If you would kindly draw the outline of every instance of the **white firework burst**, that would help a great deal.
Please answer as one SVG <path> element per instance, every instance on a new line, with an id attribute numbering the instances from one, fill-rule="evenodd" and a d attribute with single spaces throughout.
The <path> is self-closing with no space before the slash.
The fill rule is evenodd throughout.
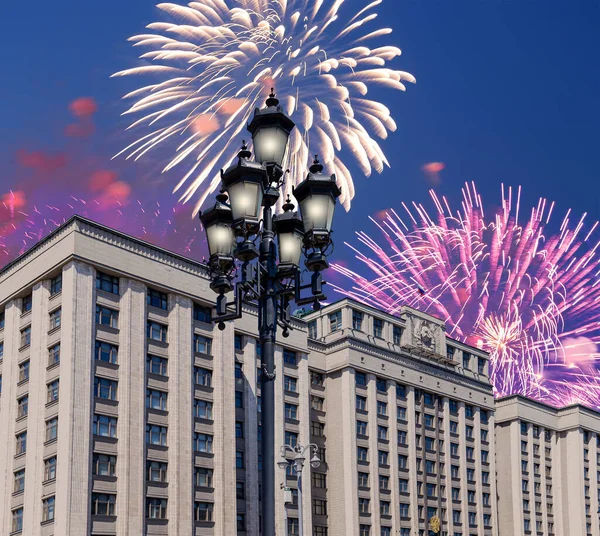
<path id="1" fill-rule="evenodd" d="M 135 101 L 125 113 L 137 116 L 128 128 L 145 127 L 150 130 L 119 153 L 136 160 L 153 149 L 168 142 L 174 147 L 174 154 L 163 171 L 185 164 L 184 175 L 175 188 L 185 203 L 198 194 L 195 212 L 220 183 L 219 169 L 228 166 L 237 152 L 247 123 L 256 107 L 261 107 L 270 87 L 275 87 L 284 110 L 296 121 L 284 167 L 291 171 L 286 187 L 305 178 L 310 152 L 319 152 L 328 172 L 335 172 L 342 190 L 341 202 L 347 210 L 354 195 L 353 179 L 343 157 L 350 156 L 364 175 L 382 171 L 389 164 L 376 138 L 383 139 L 397 128 L 389 110 L 382 102 L 368 98 L 369 89 L 376 86 L 405 91 L 404 82 L 416 82 L 411 74 L 389 68 L 387 63 L 402 53 L 394 46 L 367 47 L 372 41 L 390 34 L 392 29 L 374 26 L 377 15 L 374 10 L 384 0 L 376 0 L 349 14 L 343 0 L 204 0 L 183 5 L 162 3 L 157 6 L 172 22 L 153 22 L 146 27 L 151 32 L 131 37 L 134 46 L 148 49 L 140 57 L 145 64 L 112 75 L 152 75 L 155 81 L 124 96 Z"/>

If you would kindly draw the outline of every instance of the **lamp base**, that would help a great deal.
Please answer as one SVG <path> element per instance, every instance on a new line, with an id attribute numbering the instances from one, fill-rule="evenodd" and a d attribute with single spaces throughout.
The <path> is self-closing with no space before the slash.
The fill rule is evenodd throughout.
<path id="1" fill-rule="evenodd" d="M 328 268 L 329 266 L 327 258 L 324 254 L 319 251 L 313 251 L 308 257 L 305 263 L 306 268 L 310 271 L 315 272 L 319 272 L 324 270 Z"/>
<path id="2" fill-rule="evenodd" d="M 247 240 L 242 243 L 238 245 L 235 251 L 235 257 L 242 262 L 246 262 L 251 261 L 257 258 L 259 254 L 254 244 L 251 241 Z"/>

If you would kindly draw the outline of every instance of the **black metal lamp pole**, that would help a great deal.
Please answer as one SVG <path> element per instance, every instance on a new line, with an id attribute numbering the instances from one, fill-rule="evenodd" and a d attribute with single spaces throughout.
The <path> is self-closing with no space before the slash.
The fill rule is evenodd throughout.
<path id="1" fill-rule="evenodd" d="M 284 173 L 281 166 L 286 152 L 288 137 L 295 124 L 283 112 L 272 92 L 263 109 L 257 109 L 248 129 L 252 133 L 256 162 L 250 160 L 251 154 L 244 143 L 236 161 L 226 171 L 222 171 L 222 190 L 214 206 L 200 215 L 207 237 L 210 255 L 209 267 L 212 273 L 211 288 L 217 293 L 215 321 L 220 329 L 226 328 L 224 322 L 242 317 L 242 301 L 257 305 L 262 366 L 261 383 L 262 417 L 262 536 L 275 536 L 275 441 L 274 391 L 275 367 L 274 359 L 277 325 L 282 326 L 284 338 L 291 328 L 290 303 L 293 299 L 298 306 L 311 303 L 316 310 L 324 298 L 321 271 L 328 267 L 327 254 L 332 244 L 330 237 L 335 202 L 341 193 L 332 174 L 329 178 L 321 173 L 323 168 L 316 158 L 306 179 L 293 191 L 301 213 L 300 218 L 289 198 L 283 206 L 284 214 L 273 215 L 273 207 L 277 202 Z M 311 284 L 302 285 L 299 264 L 304 252 L 306 269 L 312 273 Z M 233 285 L 236 272 L 236 259 L 241 262 L 240 279 Z M 229 304 L 225 295 L 235 289 L 235 300 Z M 302 297 L 300 292 L 310 288 L 310 296 Z M 276 237 L 279 244 L 279 263 L 277 257 Z M 255 244 L 256 238 L 260 243 L 257 251 Z M 251 263 L 258 257 L 258 265 Z"/>

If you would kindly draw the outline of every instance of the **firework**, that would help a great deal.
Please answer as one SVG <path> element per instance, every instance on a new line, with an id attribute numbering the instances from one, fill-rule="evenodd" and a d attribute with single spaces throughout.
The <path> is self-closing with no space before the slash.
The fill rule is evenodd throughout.
<path id="1" fill-rule="evenodd" d="M 157 6 L 171 22 L 156 22 L 147 26 L 149 32 L 129 38 L 133 45 L 147 50 L 140 57 L 145 64 L 112 75 L 153 75 L 155 81 L 126 95 L 133 103 L 125 113 L 136 116 L 129 128 L 144 127 L 148 130 L 122 151 L 129 158 L 139 159 L 149 151 L 168 143 L 175 149 L 163 172 L 180 165 L 185 166 L 182 178 L 175 188 L 185 203 L 199 193 L 195 212 L 220 182 L 219 169 L 228 166 L 239 149 L 243 131 L 255 108 L 261 106 L 270 87 L 275 87 L 284 109 L 296 122 L 284 168 L 292 171 L 286 189 L 291 189 L 291 182 L 303 180 L 311 151 L 319 153 L 331 172 L 335 172 L 342 190 L 341 202 L 348 209 L 354 194 L 354 185 L 344 158 L 349 156 L 365 176 L 382 171 L 388 162 L 376 138 L 384 139 L 396 126 L 389 109 L 380 102 L 367 97 L 369 89 L 377 86 L 405 91 L 404 82 L 416 82 L 411 74 L 389 68 L 387 63 L 402 53 L 394 46 L 367 47 L 393 30 L 375 26 L 375 9 L 384 0 L 375 0 L 354 13 L 340 0 L 205 0 L 182 5 L 162 3 Z"/>
<path id="2" fill-rule="evenodd" d="M 367 277 L 337 264 L 333 268 L 351 281 L 350 289 L 336 286 L 337 291 L 394 314 L 405 304 L 435 315 L 446 322 L 448 335 L 490 352 L 491 378 L 497 396 L 519 393 L 557 405 L 579 402 L 600 408 L 600 376 L 596 369 L 600 336 L 600 309 L 596 306 L 600 297 L 598 243 L 590 239 L 599 223 L 585 227 L 586 215 L 574 220 L 569 209 L 555 235 L 548 230 L 555 204 L 541 198 L 528 214 L 520 213 L 520 186 L 516 192 L 502 187 L 502 202 L 500 211 L 486 216 L 480 196 L 474 183 L 465 185 L 461 210 L 452 211 L 447 200 L 430 191 L 436 210 L 432 217 L 421 204 L 413 203 L 412 209 L 402 203 L 406 218 L 391 209 L 378 221 L 372 218 L 385 238 L 382 244 L 363 231 L 356 233 L 367 253 L 350 246 L 369 273 Z"/>

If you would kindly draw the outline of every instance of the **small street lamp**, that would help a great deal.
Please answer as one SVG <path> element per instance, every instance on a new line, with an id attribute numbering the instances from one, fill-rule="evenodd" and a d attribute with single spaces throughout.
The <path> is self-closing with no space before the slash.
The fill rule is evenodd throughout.
<path id="1" fill-rule="evenodd" d="M 272 91 L 263 109 L 256 109 L 248 128 L 252 136 L 255 162 L 244 141 L 237 158 L 227 170 L 221 172 L 222 186 L 215 205 L 199 215 L 206 233 L 210 257 L 208 264 L 212 279 L 211 287 L 216 294 L 216 316 L 212 319 L 222 331 L 226 321 L 241 318 L 243 303 L 255 304 L 258 309 L 259 336 L 262 352 L 261 394 L 262 398 L 262 536 L 275 536 L 274 380 L 275 376 L 274 355 L 277 326 L 282 327 L 282 336 L 287 337 L 291 328 L 290 302 L 294 301 L 299 307 L 310 303 L 316 311 L 325 297 L 322 291 L 323 282 L 321 272 L 328 267 L 327 257 L 332 248 L 331 234 L 334 209 L 341 192 L 334 176 L 322 175 L 323 167 L 316 156 L 307 177 L 291 191 L 299 206 L 298 212 L 289 197 L 283 206 L 283 213 L 273 216 L 273 208 L 279 198 L 285 175 L 282 167 L 290 134 L 295 124 L 283 111 Z M 301 261 L 304 254 L 306 270 L 312 272 L 310 284 L 302 284 Z M 226 295 L 234 290 L 234 301 L 228 302 Z M 310 294 L 303 297 L 302 292 L 308 289 Z"/>
<path id="2" fill-rule="evenodd" d="M 291 466 L 296 469 L 298 476 L 298 516 L 299 536 L 303 536 L 303 515 L 302 492 L 302 475 L 306 459 L 306 454 L 312 454 L 310 461 L 311 467 L 316 469 L 320 466 L 321 461 L 317 455 L 318 449 L 317 445 L 310 444 L 304 447 L 298 443 L 295 447 L 284 445 L 281 448 L 281 458 L 277 465 L 284 470 Z M 287 454 L 291 454 L 294 458 L 286 458 Z M 287 531 L 287 526 L 285 530 Z"/>

